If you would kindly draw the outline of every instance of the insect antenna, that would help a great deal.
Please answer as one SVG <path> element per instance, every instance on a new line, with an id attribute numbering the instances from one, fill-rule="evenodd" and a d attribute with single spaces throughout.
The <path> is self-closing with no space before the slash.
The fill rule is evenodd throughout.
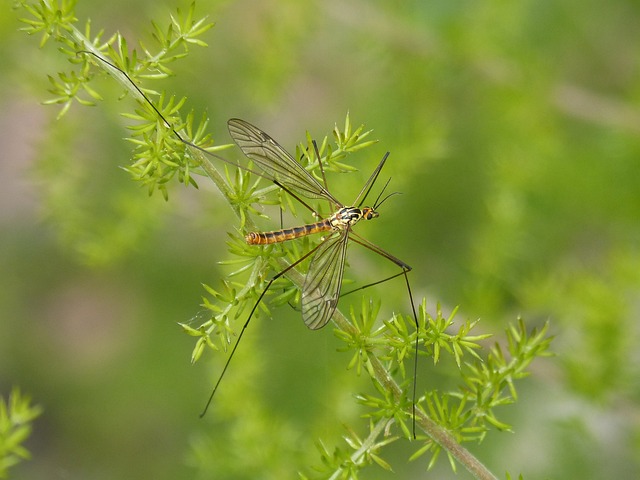
<path id="1" fill-rule="evenodd" d="M 380 199 L 391 180 L 391 178 L 389 178 L 380 192 L 372 208 L 375 210 L 381 206 L 386 200 L 395 195 L 399 195 L 402 193 L 400 192 L 393 192 L 387 195 L 381 200 Z"/>

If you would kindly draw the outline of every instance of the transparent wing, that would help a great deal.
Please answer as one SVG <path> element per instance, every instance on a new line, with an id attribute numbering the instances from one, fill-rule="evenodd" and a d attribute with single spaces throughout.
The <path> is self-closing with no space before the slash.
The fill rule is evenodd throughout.
<path id="1" fill-rule="evenodd" d="M 283 148 L 265 132 L 245 121 L 240 119 L 230 119 L 227 124 L 231 136 L 246 156 L 255 162 L 261 170 L 265 172 L 265 177 L 280 184 L 285 187 L 295 191 L 308 198 L 323 198 L 338 206 L 343 205 L 336 199 L 301 165 Z"/>
<path id="2" fill-rule="evenodd" d="M 307 327 L 313 330 L 321 328 L 327 324 L 336 308 L 340 294 L 345 262 L 349 233 L 348 229 L 339 231 L 324 241 L 319 247 L 312 260 L 305 281 L 302 292 L 302 316 Z"/>

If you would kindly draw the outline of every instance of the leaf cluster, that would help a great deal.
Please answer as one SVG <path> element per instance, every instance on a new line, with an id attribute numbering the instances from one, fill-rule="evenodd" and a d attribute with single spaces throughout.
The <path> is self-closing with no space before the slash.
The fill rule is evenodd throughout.
<path id="1" fill-rule="evenodd" d="M 28 450 L 22 445 L 30 436 L 32 429 L 32 423 L 42 412 L 42 407 L 31 405 L 31 398 L 22 394 L 18 388 L 14 388 L 7 399 L 0 396 L 0 478 L 8 478 L 8 472 L 9 468 L 30 457 Z"/>
<path id="2" fill-rule="evenodd" d="M 445 317 L 439 305 L 433 317 L 427 312 L 425 303 L 421 304 L 419 320 L 420 328 L 416 334 L 411 317 L 397 315 L 380 325 L 376 321 L 379 306 L 363 303 L 360 314 L 350 313 L 357 331 L 347 332 L 337 329 L 336 333 L 345 343 L 344 349 L 354 352 L 349 366 L 371 375 L 377 394 L 358 394 L 358 401 L 370 410 L 364 415 L 370 418 L 370 436 L 365 443 L 350 431 L 345 440 L 349 448 L 336 447 L 331 453 L 324 447 L 320 448 L 323 466 L 317 468 L 320 478 L 357 478 L 354 472 L 374 463 L 390 469 L 379 455 L 381 447 L 401 438 L 411 438 L 412 409 L 409 384 L 414 380 L 407 376 L 406 362 L 412 358 L 417 334 L 420 347 L 420 355 L 431 359 L 435 365 L 443 361 L 443 355 L 449 356 L 457 370 L 459 385 L 457 389 L 442 392 L 434 388 L 422 392 L 417 402 L 417 424 L 428 434 L 417 436 L 421 444 L 409 458 L 413 461 L 429 451 L 431 455 L 428 468 L 432 468 L 444 449 L 454 472 L 465 451 L 460 447 L 464 442 L 482 441 L 491 429 L 510 430 L 510 426 L 500 419 L 496 408 L 514 403 L 518 399 L 515 381 L 525 378 L 528 374 L 526 369 L 535 358 L 549 355 L 548 349 L 552 338 L 547 336 L 548 324 L 538 331 L 527 332 L 524 321 L 508 326 L 506 353 L 498 342 L 483 356 L 483 343 L 490 335 L 472 333 L 479 323 L 466 321 L 456 327 L 454 321 L 457 309 Z M 380 377 L 374 365 L 375 359 L 383 360 L 390 375 L 397 371 L 404 388 L 401 396 Z M 363 445 L 369 445 L 370 449 L 361 450 Z"/>
<path id="3" fill-rule="evenodd" d="M 22 30 L 31 35 L 41 34 L 41 47 L 51 39 L 59 44 L 59 49 L 77 69 L 69 72 L 59 72 L 56 77 L 49 75 L 51 98 L 44 103 L 62 105 L 58 116 L 62 117 L 75 102 L 85 106 L 94 105 L 103 98 L 91 84 L 96 77 L 95 66 L 112 76 L 139 101 L 139 109 L 123 115 L 137 122 L 131 129 L 132 134 L 129 139 L 135 146 L 132 162 L 126 169 L 138 181 L 147 186 L 150 195 L 158 189 L 166 199 L 168 195 L 167 183 L 175 178 L 181 183 L 197 186 L 191 172 L 199 167 L 200 161 L 189 154 L 189 148 L 175 133 L 181 131 L 197 147 L 214 151 L 225 147 L 212 147 L 210 137 L 206 134 L 207 120 L 204 116 L 196 124 L 194 111 L 189 112 L 184 119 L 178 115 L 187 98 L 178 99 L 152 90 L 143 90 L 136 85 L 143 79 L 164 79 L 173 74 L 170 64 L 187 56 L 190 46 L 207 46 L 199 37 L 214 26 L 203 18 L 194 21 L 195 2 L 185 14 L 178 9 L 165 27 L 152 21 L 154 47 L 147 47 L 141 41 L 138 49 L 129 50 L 128 41 L 118 32 L 105 39 L 103 30 L 92 34 L 91 22 L 87 21 L 82 32 L 75 25 L 78 21 L 74 13 L 76 0 L 42 0 L 37 3 L 21 2 L 21 6 L 31 15 L 20 20 L 26 25 Z M 143 96 L 156 98 L 154 108 Z"/>

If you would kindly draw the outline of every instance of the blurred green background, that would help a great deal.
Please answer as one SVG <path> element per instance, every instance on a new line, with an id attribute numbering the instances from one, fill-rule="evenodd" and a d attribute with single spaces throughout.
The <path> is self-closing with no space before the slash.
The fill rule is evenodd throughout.
<path id="1" fill-rule="evenodd" d="M 515 433 L 490 433 L 481 445 L 467 445 L 497 475 L 522 473 L 527 478 L 640 478 L 640 326 L 640 3 L 631 1 L 355 1 L 198 1 L 196 12 L 217 23 L 204 37 L 210 48 L 196 48 L 173 68 L 177 77 L 153 87 L 189 97 L 189 105 L 212 116 L 210 129 L 218 143 L 229 143 L 225 120 L 238 116 L 259 125 L 290 150 L 308 131 L 319 139 L 349 112 L 354 124 L 365 123 L 381 143 L 353 159 L 363 172 L 331 186 L 347 204 L 386 150 L 392 152 L 382 177 L 391 176 L 391 190 L 403 192 L 383 205 L 381 218 L 358 231 L 414 267 L 411 277 L 415 297 L 426 297 L 431 312 L 440 301 L 446 311 L 459 304 L 459 320 L 481 318 L 480 329 L 502 339 L 507 323 L 522 314 L 531 328 L 549 320 L 557 356 L 534 363 L 532 376 L 520 386 L 520 402 L 501 411 Z M 195 366 L 188 364 L 194 341 L 176 326 L 198 312 L 203 282 L 215 285 L 226 268 L 216 263 L 227 258 L 224 233 L 238 225 L 230 210 L 204 178 L 198 190 L 175 187 L 167 204 L 158 195 L 151 198 L 120 169 L 130 158 L 117 84 L 103 80 L 105 102 L 94 108 L 76 106 L 58 122 L 58 107 L 43 106 L 49 76 L 70 68 L 52 43 L 39 50 L 38 41 L 18 31 L 21 13 L 1 16 L 0 170 L 0 395 L 17 384 L 45 409 L 28 444 L 34 459 L 14 469 L 14 478 L 293 478 L 296 470 L 318 463 L 314 442 L 321 437 L 330 448 L 340 440 L 342 422 L 365 429 L 350 393 L 367 388 L 367 382 L 344 369 L 349 357 L 339 353 L 331 328 L 310 333 L 293 310 L 281 307 L 273 319 L 253 323 L 210 416 L 197 419 L 225 355 L 211 355 Z M 188 2 L 78 2 L 80 25 L 90 16 L 94 30 L 121 31 L 130 41 L 150 44 L 151 18 L 163 24 L 176 7 L 187 8 Z M 400 441 L 383 454 L 401 478 L 453 478 L 443 457 L 436 471 L 425 475 L 426 458 L 407 464 L 413 445 Z M 353 248 L 351 277 L 363 282 L 390 271 L 385 262 Z M 387 313 L 407 308 L 401 282 L 384 288 L 383 308 Z M 394 478 L 393 474 L 372 467 L 365 478 Z"/>

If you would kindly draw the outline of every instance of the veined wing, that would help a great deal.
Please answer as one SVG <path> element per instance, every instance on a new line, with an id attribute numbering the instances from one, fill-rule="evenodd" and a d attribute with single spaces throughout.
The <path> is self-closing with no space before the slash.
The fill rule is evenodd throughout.
<path id="1" fill-rule="evenodd" d="M 344 229 L 327 238 L 318 248 L 311 262 L 302 291 L 302 316 L 307 327 L 313 330 L 322 328 L 330 319 L 337 306 L 340 293 L 343 276 L 349 233 L 349 229 Z"/>
<path id="2" fill-rule="evenodd" d="M 257 164 L 265 173 L 267 178 L 295 191 L 308 198 L 323 198 L 338 206 L 343 205 L 334 197 L 301 165 L 291 155 L 266 133 L 260 129 L 243 120 L 235 118 L 228 121 L 228 127 L 230 134 L 243 153 Z"/>

